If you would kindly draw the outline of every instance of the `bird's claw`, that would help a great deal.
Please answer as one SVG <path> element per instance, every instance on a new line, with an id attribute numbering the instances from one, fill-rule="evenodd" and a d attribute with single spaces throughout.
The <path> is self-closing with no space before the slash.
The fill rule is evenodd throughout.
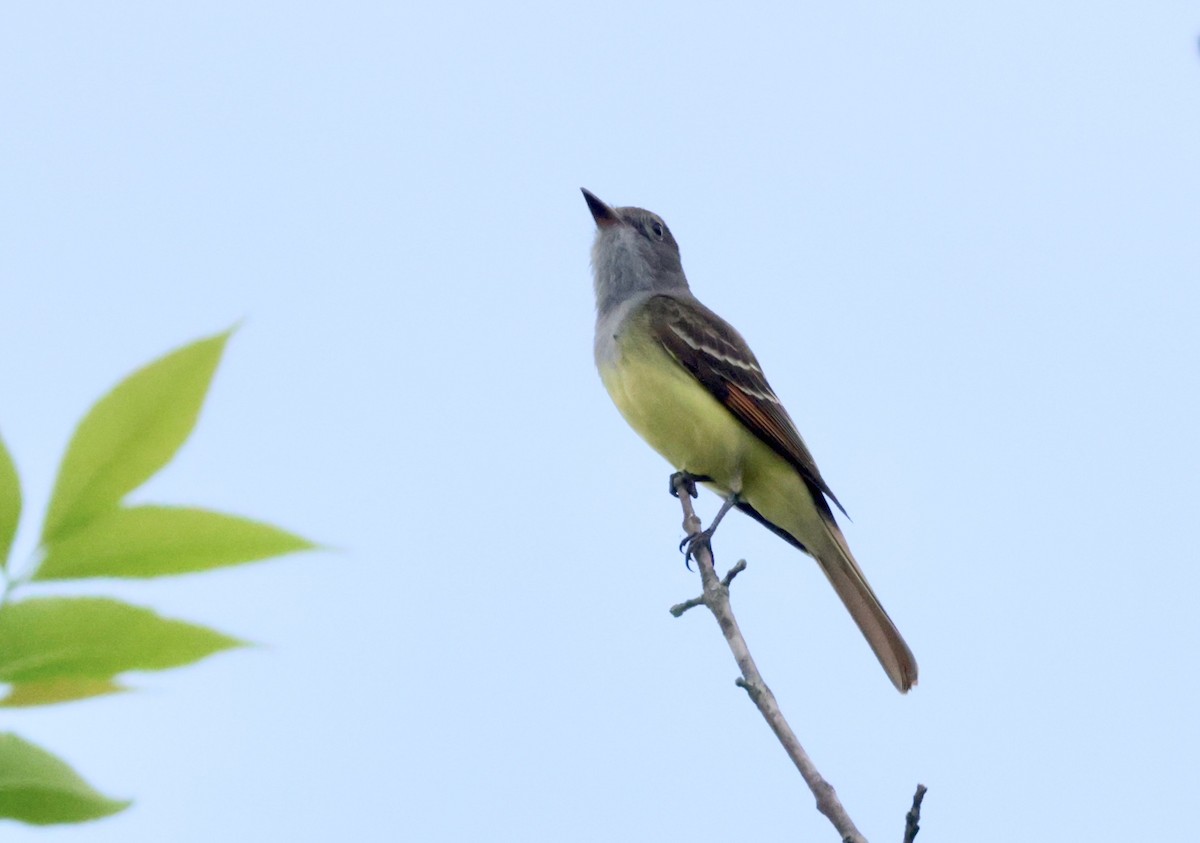
<path id="1" fill-rule="evenodd" d="M 673 497 L 679 497 L 679 490 L 681 486 L 689 495 L 693 499 L 698 498 L 698 492 L 696 482 L 697 478 L 686 472 L 680 471 L 671 475 L 669 482 L 669 490 Z"/>
<path id="2" fill-rule="evenodd" d="M 698 549 L 702 546 L 706 547 L 711 555 L 712 549 L 710 541 L 714 531 L 710 528 L 688 536 L 683 539 L 679 545 L 679 549 L 685 556 L 685 566 L 690 570 L 690 560 L 695 556 Z"/>

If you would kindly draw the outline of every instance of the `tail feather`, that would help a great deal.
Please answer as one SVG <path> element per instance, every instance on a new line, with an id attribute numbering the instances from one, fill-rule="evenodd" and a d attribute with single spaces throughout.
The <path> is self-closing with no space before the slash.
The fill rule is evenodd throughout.
<path id="1" fill-rule="evenodd" d="M 853 556 L 828 507 L 820 508 L 826 541 L 820 542 L 820 546 L 810 546 L 767 519 L 746 502 L 739 502 L 738 508 L 796 547 L 815 558 L 896 688 L 903 694 L 917 684 L 918 670 L 914 656 L 871 588 Z"/>
<path id="2" fill-rule="evenodd" d="M 874 593 L 852 555 L 839 528 L 831 520 L 828 524 L 831 541 L 830 547 L 813 554 L 893 683 L 902 694 L 918 682 L 918 670 L 916 660 L 897 628 Z"/>

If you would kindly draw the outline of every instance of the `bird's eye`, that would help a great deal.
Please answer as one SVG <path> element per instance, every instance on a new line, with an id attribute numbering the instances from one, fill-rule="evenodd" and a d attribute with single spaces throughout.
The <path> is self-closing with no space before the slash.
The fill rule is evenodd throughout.
<path id="1" fill-rule="evenodd" d="M 653 221 L 651 227 L 651 228 L 655 236 L 660 240 L 662 240 L 664 236 L 664 227 L 660 221 Z"/>

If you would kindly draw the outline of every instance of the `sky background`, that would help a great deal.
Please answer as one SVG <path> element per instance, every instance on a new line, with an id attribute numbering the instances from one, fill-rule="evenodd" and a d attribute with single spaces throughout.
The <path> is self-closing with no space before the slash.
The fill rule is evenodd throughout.
<path id="1" fill-rule="evenodd" d="M 105 794 L 137 800 L 127 813 L 80 827 L 2 829 L 11 841 L 508 840 L 837 839 L 744 693 L 714 621 L 700 611 L 672 620 L 666 609 L 700 589 L 675 548 L 683 534 L 665 463 L 624 426 L 593 371 L 590 248 L 594 226 L 578 189 L 659 212 L 675 231 L 694 292 L 746 335 L 853 521 L 846 537 L 922 666 L 919 688 L 898 696 L 813 562 L 740 515 L 726 520 L 715 542 L 719 566 L 749 560 L 732 598 L 752 650 L 799 736 L 867 837 L 897 840 L 916 783 L 928 785 L 921 841 L 1185 839 L 1196 835 L 1200 567 L 1196 556 L 1200 342 L 1200 14 L 1194 3 L 782 3 L 745 7 L 615 2 L 596 4 L 43 3 L 8 5 L 0 17 L 0 426 L 20 471 L 26 503 L 16 558 L 28 559 L 69 433 L 93 401 L 140 364 L 240 321 L 192 440 L 135 500 L 201 505 L 269 520 L 338 550 L 162 582 L 82 585 L 261 643 L 175 672 L 132 677 L 140 693 L 0 715 L 0 725 L 62 756 Z"/>

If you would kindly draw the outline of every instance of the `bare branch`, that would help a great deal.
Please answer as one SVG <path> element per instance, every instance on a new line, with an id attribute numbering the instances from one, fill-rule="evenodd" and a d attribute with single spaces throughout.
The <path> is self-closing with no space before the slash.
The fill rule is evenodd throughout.
<path id="1" fill-rule="evenodd" d="M 923 799 L 927 789 L 923 784 L 918 784 L 912 802 L 912 807 L 906 816 L 906 825 L 903 843 L 913 843 L 919 831 L 920 812 Z"/>
<path id="2" fill-rule="evenodd" d="M 679 617 L 687 611 L 698 606 L 706 605 L 704 596 L 692 598 L 671 607 L 669 611 L 675 617 Z"/>
<path id="3" fill-rule="evenodd" d="M 859 832 L 839 800 L 833 787 L 821 776 L 784 717 L 775 698 L 759 672 L 732 612 L 729 600 L 729 582 L 746 566 L 742 561 L 722 580 L 716 575 L 711 549 L 707 541 L 699 541 L 692 547 L 703 584 L 703 596 L 673 608 L 703 604 L 714 614 L 742 674 L 736 683 L 745 689 L 799 771 L 815 798 L 818 810 L 829 819 L 845 843 L 866 843 L 866 838 Z M 701 523 L 692 506 L 686 476 L 681 473 L 672 477 L 672 486 L 680 500 L 684 515 L 683 527 L 690 537 L 701 532 Z"/>
<path id="4" fill-rule="evenodd" d="M 747 565 L 744 559 L 738 562 L 733 568 L 729 570 L 721 581 L 722 585 L 728 587 L 734 578 L 740 573 L 746 569 Z"/>

